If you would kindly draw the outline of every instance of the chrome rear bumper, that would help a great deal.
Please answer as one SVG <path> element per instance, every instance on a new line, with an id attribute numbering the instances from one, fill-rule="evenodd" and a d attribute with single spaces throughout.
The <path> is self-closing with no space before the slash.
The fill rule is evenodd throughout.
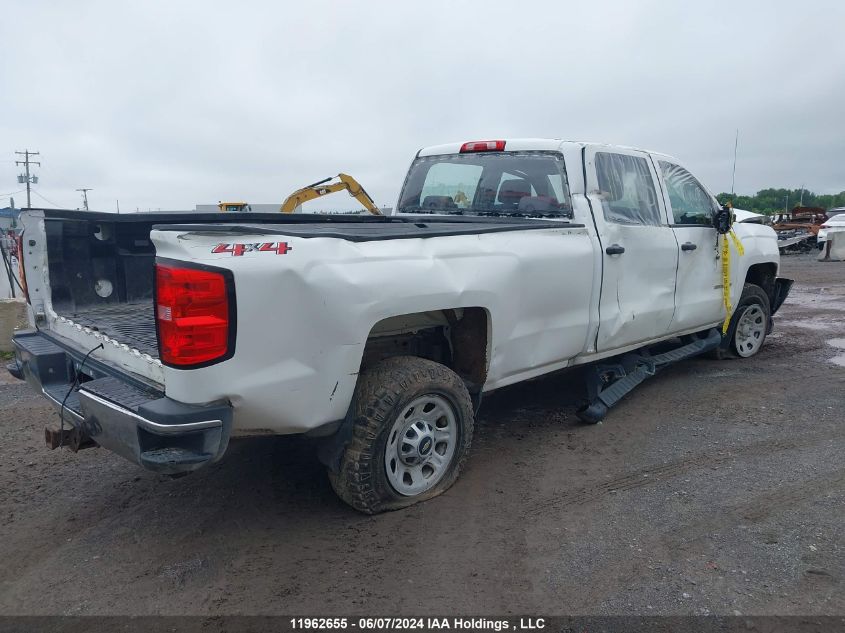
<path id="1" fill-rule="evenodd" d="M 37 330 L 15 334 L 16 359 L 9 371 L 17 377 L 22 378 L 56 405 L 61 419 L 75 428 L 80 439 L 90 440 L 148 469 L 169 474 L 188 472 L 221 458 L 227 447 L 231 428 L 232 412 L 229 403 L 211 403 L 199 406 L 174 401 L 155 389 L 138 382 L 95 360 L 86 362 L 83 376 L 79 367 L 83 357 L 57 339 Z M 77 374 L 81 380 L 76 387 Z"/>

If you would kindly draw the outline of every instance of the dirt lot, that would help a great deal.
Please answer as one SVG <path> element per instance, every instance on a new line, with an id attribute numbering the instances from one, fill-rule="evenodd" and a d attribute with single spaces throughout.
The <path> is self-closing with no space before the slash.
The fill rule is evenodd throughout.
<path id="1" fill-rule="evenodd" d="M 445 496 L 409 510 L 373 517 L 359 515 L 335 499 L 309 442 L 296 438 L 248 440 L 233 444 L 223 463 L 176 481 L 146 472 L 104 451 L 47 451 L 41 429 L 56 412 L 24 385 L 5 375 L 0 381 L 3 438 L 0 455 L 0 614 L 25 614 L 465 614 L 845 614 L 845 343 L 845 263 L 818 263 L 810 256 L 784 257 L 782 274 L 798 281 L 763 352 L 751 361 L 691 360 L 666 371 L 634 392 L 599 426 L 581 426 L 575 420 L 573 403 L 578 395 L 572 375 L 559 375 L 501 391 L 484 402 L 467 471 Z"/>

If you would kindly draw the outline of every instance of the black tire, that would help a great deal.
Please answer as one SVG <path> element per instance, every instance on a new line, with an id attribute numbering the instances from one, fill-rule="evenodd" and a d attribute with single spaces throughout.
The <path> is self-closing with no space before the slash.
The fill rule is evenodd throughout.
<path id="1" fill-rule="evenodd" d="M 771 316 L 769 297 L 762 288 L 754 284 L 746 283 L 739 301 L 732 315 L 727 332 L 723 337 L 722 345 L 710 355 L 718 359 L 735 358 L 750 358 L 757 354 L 765 343 L 765 339 L 769 329 L 769 323 Z M 763 328 L 759 339 L 759 343 L 750 354 L 741 350 L 741 345 L 738 341 L 738 324 L 747 310 L 755 306 L 760 309 Z"/>
<path id="2" fill-rule="evenodd" d="M 473 405 L 465 384 L 458 375 L 442 364 L 416 357 L 404 356 L 386 359 L 360 375 L 352 406 L 354 417 L 352 439 L 342 455 L 338 472 L 328 471 L 331 485 L 340 498 L 355 509 L 364 513 L 371 514 L 403 508 L 439 495 L 449 488 L 457 479 L 470 446 L 473 430 Z M 396 491 L 388 479 L 385 456 L 389 433 L 398 417 L 413 400 L 426 395 L 433 395 L 443 398 L 452 407 L 457 429 L 454 452 L 439 481 L 425 492 L 408 497 Z"/>

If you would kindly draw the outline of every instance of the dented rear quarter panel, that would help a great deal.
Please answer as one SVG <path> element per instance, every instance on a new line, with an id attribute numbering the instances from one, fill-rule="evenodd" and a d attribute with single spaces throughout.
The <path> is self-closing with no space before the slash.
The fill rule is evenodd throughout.
<path id="1" fill-rule="evenodd" d="M 223 238 L 218 234 L 166 231 L 152 231 L 158 256 L 232 269 L 235 280 L 237 311 L 236 349 L 233 358 L 207 368 L 184 370 L 163 367 L 167 395 L 181 402 L 198 403 L 227 398 L 234 404 L 236 434 L 303 432 L 344 417 L 351 401 L 366 341 L 373 327 L 382 319 L 405 314 L 452 308 L 482 307 L 488 314 L 488 371 L 485 391 L 563 367 L 588 346 L 591 301 L 596 274 L 593 244 L 586 228 L 569 227 L 563 222 L 559 228 L 430 238 L 356 242 L 336 238 L 252 235 Z M 285 254 L 254 252 L 235 257 L 228 253 L 211 253 L 220 241 L 265 242 L 273 240 L 289 242 L 291 250 Z"/>

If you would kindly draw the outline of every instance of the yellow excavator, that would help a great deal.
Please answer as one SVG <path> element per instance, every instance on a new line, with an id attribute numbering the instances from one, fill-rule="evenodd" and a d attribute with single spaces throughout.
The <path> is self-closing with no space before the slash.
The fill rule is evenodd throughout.
<path id="1" fill-rule="evenodd" d="M 222 202 L 222 201 L 218 203 L 219 212 L 228 213 L 239 213 L 251 211 L 250 205 L 245 202 Z"/>
<path id="2" fill-rule="evenodd" d="M 283 213 L 291 213 L 297 210 L 303 203 L 338 191 L 345 190 L 373 215 L 382 215 L 370 196 L 354 178 L 346 174 L 341 173 L 334 177 L 330 177 L 297 190 L 287 197 L 279 209 Z M 336 178 L 338 182 L 331 182 Z"/>

